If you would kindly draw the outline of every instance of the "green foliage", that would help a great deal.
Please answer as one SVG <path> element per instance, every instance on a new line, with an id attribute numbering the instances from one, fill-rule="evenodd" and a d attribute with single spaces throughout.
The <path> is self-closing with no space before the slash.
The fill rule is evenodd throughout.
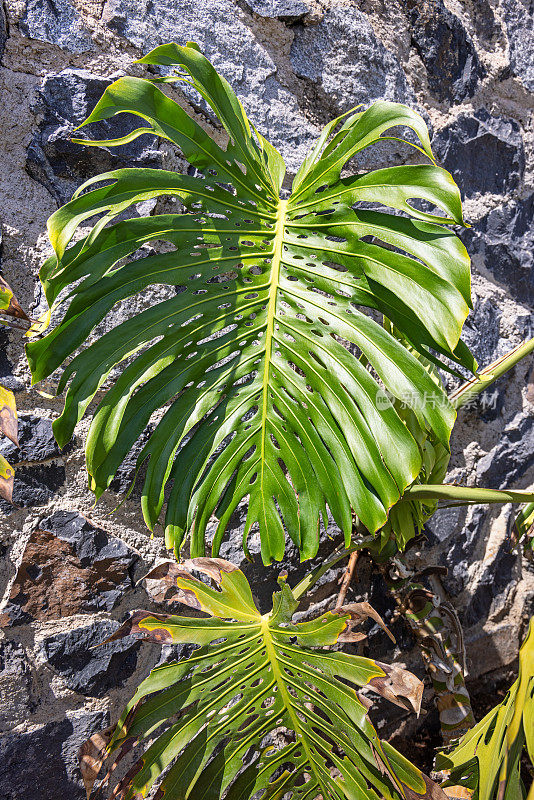
<path id="1" fill-rule="evenodd" d="M 249 500 L 244 542 L 253 526 L 259 525 L 264 562 L 283 557 L 286 531 L 306 559 L 317 553 L 320 523 L 329 509 L 349 544 L 354 514 L 371 534 L 385 525 L 390 510 L 429 462 L 423 439 L 445 454 L 456 412 L 426 365 L 447 360 L 473 370 L 475 363 L 459 336 L 470 305 L 469 259 L 461 242 L 445 225 L 463 223 L 459 191 L 448 173 L 435 165 L 424 120 L 406 106 L 382 101 L 329 123 L 295 177 L 289 199 L 280 199 L 285 168 L 280 155 L 250 124 L 232 89 L 195 47 L 169 44 L 152 51 L 140 61 L 177 69 L 168 80 L 184 81 L 198 90 L 228 133 L 227 147 L 220 147 L 184 110 L 146 79 L 122 78 L 109 87 L 84 125 L 127 112 L 147 123 L 125 138 L 85 144 L 115 146 L 149 131 L 175 144 L 199 173 L 195 177 L 162 170 L 124 169 L 91 178 L 49 221 L 49 234 L 56 253 L 40 270 L 49 305 L 68 304 L 60 324 L 26 348 L 35 382 L 49 375 L 74 355 L 62 373 L 58 391 L 68 388 L 63 412 L 53 426 L 58 441 L 64 445 L 99 389 L 108 387 L 94 414 L 85 449 L 91 488 L 98 497 L 108 488 L 117 469 L 155 413 L 165 408 L 139 457 L 137 467 L 147 464 L 141 504 L 148 527 L 154 529 L 166 499 L 166 544 L 178 551 L 189 532 L 192 556 L 204 555 L 206 526 L 212 514 L 219 520 L 211 552 L 216 554 L 232 513 L 242 500 Z M 358 155 L 378 141 L 396 140 L 407 130 L 429 163 L 380 169 L 347 176 L 344 171 Z M 109 314 L 115 304 L 156 284 L 179 286 L 179 294 L 141 312 L 89 344 L 90 332 Z M 139 201 L 166 196 L 179 198 L 185 211 L 138 218 L 132 215 Z M 93 229 L 73 244 L 79 227 L 89 224 Z M 399 407 L 408 398 L 412 410 L 410 422 Z M 167 245 L 162 253 L 149 248 L 155 242 Z"/>
<path id="2" fill-rule="evenodd" d="M 423 684 L 402 668 L 324 648 L 361 637 L 351 629 L 369 614 L 377 616 L 367 604 L 355 604 L 329 612 L 312 621 L 294 624 L 291 620 L 298 604 L 286 582 L 281 580 L 281 591 L 274 594 L 272 614 L 261 616 L 254 603 L 248 582 L 242 572 L 224 560 L 199 558 L 180 566 L 173 562 L 159 566 L 147 578 L 159 600 L 168 596 L 210 616 L 199 618 L 136 612 L 111 639 L 133 634 L 148 641 L 172 644 L 191 642 L 199 646 L 190 658 L 155 668 L 126 707 L 114 731 L 92 739 L 81 753 L 83 770 L 89 795 L 105 758 L 110 757 L 108 776 L 125 751 L 143 739 L 147 747 L 115 789 L 116 800 L 145 797 L 166 770 L 154 800 L 210 799 L 247 800 L 263 790 L 263 799 L 286 797 L 331 800 L 370 800 L 425 797 L 446 798 L 436 785 L 385 742 L 381 742 L 367 715 L 367 708 L 354 687 L 366 686 L 399 704 L 419 710 Z M 193 577 L 186 569 L 199 571 L 216 582 L 217 590 Z"/>
<path id="3" fill-rule="evenodd" d="M 18 421 L 15 396 L 13 392 L 0 384 L 0 433 L 8 437 L 18 447 Z M 29 323 L 29 318 L 21 307 L 8 283 L 0 275 L 0 325 L 14 326 L 13 320 L 21 320 Z M 15 471 L 4 456 L 0 453 L 0 497 L 12 503 L 12 497 Z"/>
<path id="4" fill-rule="evenodd" d="M 387 523 L 381 530 L 379 539 L 372 546 L 375 556 L 383 560 L 394 555 L 397 550 L 403 551 L 407 543 L 423 530 L 424 525 L 434 513 L 440 500 L 452 505 L 463 505 L 481 503 L 528 503 L 518 515 L 515 526 L 516 539 L 523 537 L 526 553 L 532 552 L 532 538 L 527 529 L 532 525 L 534 504 L 527 502 L 534 500 L 534 492 L 485 489 L 444 484 L 450 459 L 450 451 L 443 443 L 438 441 L 428 426 L 421 426 L 410 409 L 400 407 L 398 411 L 418 443 L 422 454 L 422 467 L 416 479 L 390 511 Z M 522 343 L 480 371 L 471 379 L 450 394 L 449 399 L 454 408 L 459 409 L 472 402 L 491 385 L 534 351 L 534 338 Z M 421 355 L 416 353 L 416 357 L 420 360 L 439 386 L 440 379 L 435 366 Z"/>
<path id="5" fill-rule="evenodd" d="M 450 770 L 450 777 L 446 784 L 463 786 L 473 791 L 473 800 L 523 800 L 526 794 L 520 772 L 522 755 L 525 749 L 530 761 L 534 766 L 534 620 L 531 620 L 528 633 L 519 653 L 519 675 L 502 702 L 464 736 L 450 753 L 439 753 L 435 766 L 439 769 Z M 534 790 L 533 781 L 528 797 L 532 797 Z"/>

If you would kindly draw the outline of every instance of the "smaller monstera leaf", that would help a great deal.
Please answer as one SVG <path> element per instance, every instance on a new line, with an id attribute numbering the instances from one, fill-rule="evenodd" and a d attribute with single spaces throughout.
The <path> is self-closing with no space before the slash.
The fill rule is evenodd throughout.
<path id="1" fill-rule="evenodd" d="M 522 800 L 526 794 L 520 775 L 520 765 L 522 753 L 526 749 L 530 762 L 534 765 L 534 619 L 531 619 L 527 636 L 520 650 L 519 659 L 519 675 L 502 702 L 488 714 L 460 740 L 452 752 L 439 754 L 436 761 L 436 769 L 450 770 L 450 777 L 446 785 L 458 785 L 473 791 L 473 800 Z M 534 782 L 527 797 L 531 798 L 534 792 Z"/>
<path id="2" fill-rule="evenodd" d="M 370 659 L 327 649 L 332 644 L 361 638 L 353 629 L 370 611 L 364 604 L 337 609 L 311 621 L 294 624 L 290 621 L 299 603 L 283 578 L 279 580 L 281 590 L 274 595 L 272 613 L 261 615 L 254 603 L 249 584 L 240 569 L 221 559 L 196 558 L 182 565 L 163 564 L 146 577 L 156 597 L 184 603 L 205 616 L 190 617 L 136 612 L 111 638 L 133 634 L 148 641 L 170 644 L 195 643 L 198 647 L 190 658 L 155 668 L 128 704 L 110 739 L 108 732 L 84 745 L 81 755 L 89 796 L 99 769 L 109 757 L 108 777 L 124 753 L 145 739 L 146 749 L 112 791 L 116 800 L 146 797 L 156 781 L 159 785 L 153 800 L 220 800 L 247 800 L 262 792 L 263 799 L 290 796 L 296 800 L 369 800 L 426 797 L 446 800 L 441 790 L 385 742 L 381 742 L 368 717 L 366 698 L 360 698 L 355 687 L 365 686 L 403 706 L 419 709 L 423 684 L 409 672 Z M 212 579 L 217 589 L 192 576 L 188 570 L 195 570 Z M 103 791 L 107 777 L 99 785 L 97 792 Z"/>

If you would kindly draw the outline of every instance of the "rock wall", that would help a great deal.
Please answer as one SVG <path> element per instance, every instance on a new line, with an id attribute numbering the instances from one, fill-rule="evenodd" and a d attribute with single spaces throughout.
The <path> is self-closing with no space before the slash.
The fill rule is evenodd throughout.
<path id="1" fill-rule="evenodd" d="M 10 0 L 0 11 L 1 96 L 0 171 L 3 244 L 2 271 L 23 304 L 35 316 L 45 307 L 36 275 L 48 248 L 45 220 L 84 178 L 104 170 L 132 164 L 186 168 L 182 160 L 154 138 L 144 137 L 117 151 L 85 150 L 68 139 L 110 80 L 126 72 L 144 74 L 132 61 L 153 46 L 168 41 L 196 41 L 235 88 L 255 124 L 284 153 L 291 174 L 326 120 L 357 104 L 384 98 L 410 103 L 426 114 L 438 158 L 460 183 L 471 228 L 461 234 L 472 256 L 475 308 L 465 327 L 465 338 L 483 365 L 533 334 L 534 275 L 532 229 L 533 108 L 534 64 L 532 4 L 527 0 L 358 0 L 347 2 L 309 0 Z M 50 395 L 53 383 L 31 390 L 21 337 L 1 330 L 0 380 L 16 392 L 20 415 L 20 448 L 2 441 L 0 449 L 17 467 L 13 508 L 2 502 L 0 550 L 0 793 L 4 800 L 79 800 L 84 796 L 76 764 L 77 747 L 88 735 L 112 721 L 141 678 L 167 653 L 128 640 L 91 649 L 117 626 L 129 609 L 149 606 L 138 580 L 165 553 L 160 537 L 148 538 L 135 494 L 113 512 L 132 473 L 132 462 L 124 464 L 111 490 L 94 509 L 85 481 L 82 444 L 88 423 L 81 423 L 72 444 L 61 451 L 53 440 L 51 424 L 61 404 Z M 510 508 L 475 507 L 468 511 L 451 508 L 436 515 L 428 531 L 430 557 L 449 569 L 443 588 L 458 609 L 465 631 L 472 691 L 512 668 L 525 621 L 534 606 L 534 572 L 509 545 Z M 460 415 L 454 438 L 450 478 L 473 485 L 526 488 L 534 483 L 534 370 L 526 361 Z M 394 609 L 381 582 L 364 559 L 350 590 L 352 597 L 367 597 L 390 620 Z M 392 651 L 376 627 L 368 633 L 373 654 L 400 659 L 422 675 L 412 638 L 396 621 L 397 649 Z M 256 564 L 247 567 L 262 604 L 267 606 L 275 575 Z M 415 730 L 418 724 L 397 710 L 388 716 L 380 709 L 380 732 Z M 338 573 L 327 574 L 313 597 L 314 608 L 327 608 L 336 592 Z M 169 88 L 209 128 L 213 122 L 194 98 Z M 116 307 L 109 326 L 141 308 L 137 299 Z M 238 521 L 224 554 L 241 563 Z M 396 147 L 378 155 L 382 163 L 400 163 L 406 155 Z M 303 570 L 294 559 L 287 559 L 291 579 Z M 163 290 L 157 286 L 142 302 L 158 300 Z M 104 123 L 90 134 L 98 139 L 111 128 Z"/>

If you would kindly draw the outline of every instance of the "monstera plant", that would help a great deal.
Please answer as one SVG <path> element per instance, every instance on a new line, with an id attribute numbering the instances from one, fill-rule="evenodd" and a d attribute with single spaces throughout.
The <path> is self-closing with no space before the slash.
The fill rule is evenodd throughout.
<path id="1" fill-rule="evenodd" d="M 89 483 L 98 500 L 143 433 L 145 443 L 137 459 L 137 476 L 143 472 L 142 511 L 151 531 L 164 515 L 165 542 L 178 558 L 186 545 L 192 561 L 158 567 L 147 581 L 162 584 L 155 599 L 170 598 L 196 609 L 194 618 L 138 612 L 115 635 L 197 645 L 192 656 L 155 669 L 141 686 L 115 729 L 89 741 L 81 757 L 89 793 L 105 758 L 115 756 L 109 775 L 133 744 L 146 739 L 147 748 L 113 790 L 113 798 L 141 798 L 157 787 L 156 798 L 307 798 L 338 799 L 444 797 L 440 788 L 378 737 L 367 716 L 368 698 L 353 688 L 364 686 L 418 709 L 421 687 L 401 668 L 325 648 L 361 637 L 351 627 L 368 615 L 383 624 L 371 607 L 343 605 L 311 622 L 292 623 L 299 598 L 330 565 L 365 547 L 383 565 L 419 534 L 440 498 L 450 502 L 524 502 L 534 494 L 443 485 L 456 410 L 534 349 L 531 340 L 482 372 L 459 335 L 471 307 L 469 256 L 450 225 L 464 225 L 459 191 L 450 174 L 436 164 L 424 119 L 408 107 L 387 101 L 353 109 L 327 125 L 289 186 L 281 154 L 253 127 L 233 91 L 194 44 L 159 46 L 139 62 L 162 67 L 163 76 L 150 80 L 125 76 L 109 86 L 83 126 L 125 113 L 141 118 L 143 124 L 120 139 L 74 140 L 92 146 L 117 147 L 149 132 L 173 144 L 193 168 L 190 174 L 154 169 L 121 169 L 90 178 L 48 222 L 54 253 L 39 273 L 50 308 L 26 349 L 35 382 L 63 367 L 57 393 L 66 389 L 65 405 L 53 428 L 61 446 L 98 396 L 85 446 Z M 217 556 L 230 519 L 241 503 L 248 507 L 242 546 L 258 528 L 264 564 L 282 559 L 288 536 L 304 561 L 317 554 L 321 529 L 330 514 L 341 532 L 343 545 L 293 590 L 282 580 L 271 614 L 259 614 L 243 573 Z M 458 654 L 431 592 L 405 574 L 391 585 L 425 644 L 436 693 L 447 711 L 461 701 L 463 721 L 472 719 Z M 216 139 L 157 86 L 177 82 L 198 93 L 224 129 Z M 116 304 L 159 284 L 169 287 L 165 298 L 98 335 Z M 361 171 L 361 159 L 391 141 L 408 149 L 419 163 Z M 440 375 L 445 371 L 470 380 L 449 398 Z M 141 202 L 158 200 L 160 213 L 139 217 Z M 435 678 L 450 660 L 451 687 Z M 436 671 L 428 641 L 441 641 Z M 218 588 L 193 578 L 189 570 L 202 571 Z M 215 520 L 213 538 L 207 536 L 207 525 Z"/>
<path id="2" fill-rule="evenodd" d="M 279 199 L 285 170 L 281 155 L 252 126 L 227 83 L 195 48 L 170 45 L 157 48 L 141 62 L 177 67 L 177 78 L 193 85 L 215 112 L 230 138 L 224 150 L 151 81 L 123 77 L 107 90 L 84 125 L 129 111 L 148 123 L 122 139 L 88 142 L 116 146 L 149 131 L 172 142 L 201 174 L 192 176 L 152 169 L 120 169 L 89 180 L 48 222 L 55 253 L 40 274 L 49 305 L 69 304 L 59 325 L 27 348 L 34 381 L 47 377 L 83 346 L 63 371 L 58 390 L 68 387 L 64 410 L 53 426 L 58 441 L 63 445 L 108 375 L 113 379 L 93 417 L 86 447 L 90 485 L 98 498 L 109 486 L 116 471 L 158 408 L 166 409 L 139 456 L 138 465 L 148 462 L 142 497 L 144 518 L 151 529 L 157 524 L 169 484 L 165 522 L 166 542 L 178 552 L 186 532 L 190 532 L 192 556 L 204 555 L 206 525 L 213 513 L 220 520 L 211 549 L 215 555 L 231 515 L 243 498 L 249 500 L 245 536 L 259 524 L 264 562 L 283 558 L 286 530 L 305 560 L 317 553 L 320 523 L 328 508 L 350 544 L 353 511 L 372 533 L 385 525 L 389 509 L 420 473 L 423 458 L 416 439 L 394 406 L 409 397 L 419 423 L 447 448 L 455 410 L 416 354 L 436 363 L 441 357 L 471 369 L 475 362 L 458 337 L 470 307 L 469 260 L 462 243 L 445 225 L 463 223 L 459 191 L 449 173 L 434 164 L 426 125 L 420 116 L 402 104 L 378 103 L 329 124 L 294 179 L 289 199 Z M 430 163 L 395 167 L 342 177 L 344 166 L 379 140 L 400 138 L 399 130 L 413 133 L 410 142 Z M 89 335 L 118 302 L 155 284 L 178 286 L 178 292 L 88 343 Z M 186 212 L 135 218 L 136 203 L 165 195 L 179 198 Z M 92 230 L 72 245 L 77 229 L 97 214 Z M 396 328 L 390 331 L 376 320 L 378 311 Z M 150 242 L 165 242 L 164 252 L 153 252 Z"/>
<path id="3" fill-rule="evenodd" d="M 155 798 L 217 798 L 223 794 L 230 800 L 253 797 L 263 790 L 263 797 L 314 797 L 395 798 L 427 794 L 427 782 L 441 798 L 440 790 L 388 744 L 380 741 L 366 714 L 368 704 L 353 688 L 366 686 L 396 703 L 419 709 L 423 685 L 411 673 L 369 659 L 324 649 L 338 642 L 359 640 L 351 628 L 370 613 L 365 604 L 350 604 L 306 623 L 290 623 L 299 601 L 282 578 L 280 592 L 275 593 L 272 614 L 262 616 L 256 607 L 247 580 L 241 571 L 223 559 L 197 558 L 182 567 L 172 564 L 157 568 L 146 579 L 161 586 L 157 592 L 208 614 L 207 619 L 138 612 L 110 638 L 116 639 L 133 633 L 146 640 L 176 644 L 190 641 L 200 646 L 191 658 L 159 667 L 142 683 L 100 752 L 94 739 L 82 751 L 82 766 L 89 789 L 104 757 L 117 752 L 115 764 L 134 741 L 147 739 L 150 745 L 117 786 L 117 797 L 145 797 L 169 764 L 175 762 L 160 784 Z M 209 576 L 220 590 L 212 589 L 190 574 L 185 567 Z"/>

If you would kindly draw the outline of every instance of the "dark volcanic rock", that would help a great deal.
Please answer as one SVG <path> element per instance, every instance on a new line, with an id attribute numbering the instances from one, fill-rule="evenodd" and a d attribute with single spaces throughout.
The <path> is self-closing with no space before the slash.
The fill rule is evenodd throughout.
<path id="1" fill-rule="evenodd" d="M 487 618 L 492 605 L 497 606 L 502 605 L 507 594 L 517 583 L 520 573 L 520 568 L 518 554 L 513 552 L 510 541 L 506 540 L 484 571 L 483 576 L 478 580 L 475 590 L 471 593 L 467 607 L 463 615 L 462 621 L 464 625 L 471 626 Z"/>
<path id="2" fill-rule="evenodd" d="M 453 101 L 458 102 L 473 95 L 480 81 L 484 77 L 485 71 L 478 58 L 471 38 L 464 28 L 460 19 L 448 10 L 441 0 L 403 0 L 403 5 L 410 22 L 410 30 L 413 43 L 427 71 L 429 90 L 441 101 Z"/>
<path id="3" fill-rule="evenodd" d="M 477 462 L 477 485 L 503 489 L 507 487 L 514 486 L 534 463 L 534 428 L 532 415 L 526 414 L 519 414 L 510 421 L 504 430 L 498 444 Z"/>
<path id="4" fill-rule="evenodd" d="M 529 92 L 534 91 L 534 48 L 533 41 L 534 19 L 534 3 L 530 0 L 504 0 L 502 4 L 504 19 L 508 36 L 510 60 L 510 67 L 513 75 L 517 76 Z"/>
<path id="5" fill-rule="evenodd" d="M 13 366 L 7 356 L 7 352 L 6 352 L 9 341 L 9 332 L 4 328 L 0 328 L 0 385 L 16 393 L 24 389 L 24 383 L 13 375 Z"/>
<path id="6" fill-rule="evenodd" d="M 48 464 L 38 464 L 30 466 L 20 466 L 16 467 L 12 499 L 13 505 L 0 501 L 0 511 L 6 514 L 12 513 L 16 507 L 27 508 L 42 506 L 47 504 L 61 488 L 65 484 L 66 473 L 64 464 L 50 463 Z"/>
<path id="7" fill-rule="evenodd" d="M 318 85 L 324 94 L 325 101 L 332 105 L 332 110 L 341 113 L 360 103 L 369 103 L 379 99 L 414 103 L 415 99 L 399 63 L 393 54 L 388 51 L 377 37 L 366 15 L 353 6 L 340 5 L 328 9 L 319 25 L 311 26 L 297 26 L 290 54 L 292 66 L 299 77 L 307 79 Z"/>
<path id="8" fill-rule="evenodd" d="M 476 301 L 473 311 L 469 314 L 462 333 L 462 337 L 481 365 L 485 365 L 493 361 L 499 342 L 499 322 L 501 315 L 501 311 L 497 305 L 489 299 Z"/>
<path id="9" fill-rule="evenodd" d="M 155 426 L 149 426 L 139 437 L 118 468 L 109 487 L 110 490 L 121 495 L 131 492 L 129 496 L 137 498 L 141 497 L 144 479 L 146 475 L 147 465 L 146 461 L 138 470 L 137 465 L 137 459 L 141 451 L 147 442 Z M 132 489 L 132 483 L 135 479 L 135 484 Z"/>
<path id="10" fill-rule="evenodd" d="M 31 668 L 23 647 L 20 643 L 5 638 L 0 643 L 0 731 L 6 730 L 15 725 L 26 720 L 33 710 L 34 706 L 33 697 Z"/>
<path id="11" fill-rule="evenodd" d="M 51 420 L 34 416 L 20 416 L 19 418 L 18 433 L 19 445 L 18 449 L 11 441 L 1 442 L 0 452 L 13 463 L 26 462 L 38 462 L 61 457 L 62 452 L 54 437 Z"/>
<path id="12" fill-rule="evenodd" d="M 131 636 L 96 647 L 118 629 L 120 623 L 109 620 L 96 622 L 87 626 L 76 628 L 66 633 L 59 633 L 44 640 L 41 644 L 42 652 L 49 665 L 62 679 L 68 688 L 83 695 L 93 697 L 103 697 L 110 691 L 123 685 L 135 671 L 138 653 L 141 643 Z"/>
<path id="13" fill-rule="evenodd" d="M 16 625 L 38 620 L 60 619 L 71 615 L 112 609 L 126 591 L 132 587 L 131 571 L 138 558 L 137 554 L 119 539 L 92 525 L 81 514 L 59 511 L 42 521 L 41 530 L 33 531 L 27 544 L 13 584 L 8 602 L 0 616 L 0 626 Z"/>
<path id="14" fill-rule="evenodd" d="M 476 35 L 481 42 L 488 45 L 494 42 L 494 40 L 502 36 L 501 29 L 499 25 L 494 11 L 489 0 L 473 0 L 472 6 L 473 10 L 473 19 Z"/>
<path id="15" fill-rule="evenodd" d="M 96 174 L 128 166 L 159 167 L 162 158 L 157 150 L 157 137 L 146 134 L 125 145 L 113 149 L 88 147 L 69 141 L 75 128 L 88 116 L 111 81 L 103 79 L 85 70 L 77 69 L 67 69 L 59 73 L 46 76 L 39 90 L 36 110 L 42 114 L 42 119 L 27 151 L 26 168 L 31 177 L 43 184 L 60 204 L 67 202 L 80 183 Z M 97 123 L 78 133 L 78 138 L 102 139 L 120 137 L 140 126 L 139 119 L 132 115 L 122 114 L 110 120 Z"/>
<path id="16" fill-rule="evenodd" d="M 24 10 L 19 22 L 19 28 L 24 35 L 30 38 L 50 43 L 74 53 L 81 53 L 90 50 L 92 46 L 90 32 L 78 12 L 68 0 L 26 0 Z"/>
<path id="17" fill-rule="evenodd" d="M 516 121 L 502 117 L 491 116 L 485 108 L 472 115 L 462 114 L 453 122 L 438 132 L 434 137 L 433 146 L 439 162 L 451 172 L 463 194 L 469 197 L 477 193 L 491 193 L 504 194 L 518 187 L 524 171 L 524 155 L 522 138 L 519 125 Z"/>
<path id="18" fill-rule="evenodd" d="M 480 220 L 460 235 L 463 240 L 475 266 L 483 272 L 489 271 L 513 298 L 523 304 L 534 306 L 534 230 L 532 223 L 534 216 L 534 193 L 526 199 L 509 202 L 492 210 Z"/>
<path id="19" fill-rule="evenodd" d="M 25 733 L 14 732 L 0 736 L 0 795 L 3 800 L 37 800 L 85 800 L 86 795 L 78 768 L 78 751 L 82 743 L 93 734 L 108 724 L 107 717 L 103 712 L 92 712 L 78 711 L 69 713 L 66 719 L 45 724 Z"/>
<path id="20" fill-rule="evenodd" d="M 62 451 L 55 441 L 50 420 L 31 415 L 19 417 L 18 435 L 19 439 L 19 448 L 7 439 L 0 440 L 0 451 L 16 469 L 13 493 L 13 507 L 0 500 L 0 510 L 7 515 L 16 507 L 32 507 L 46 504 L 65 482 L 65 468 L 60 456 L 71 448 L 68 444 Z"/>

